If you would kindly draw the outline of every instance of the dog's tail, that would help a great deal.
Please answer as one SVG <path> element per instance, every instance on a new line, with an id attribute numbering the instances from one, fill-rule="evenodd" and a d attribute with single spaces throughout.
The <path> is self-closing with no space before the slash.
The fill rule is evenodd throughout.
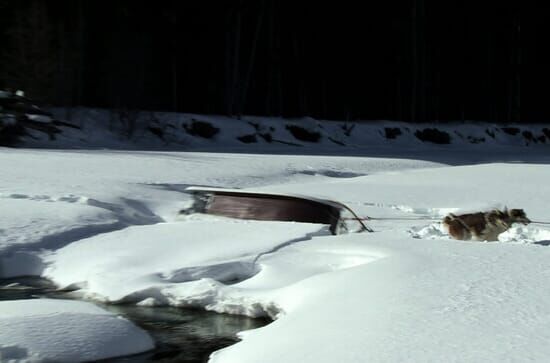
<path id="1" fill-rule="evenodd" d="M 447 224 L 451 222 L 456 219 L 456 215 L 455 215 L 451 213 L 448 214 L 448 215 L 444 217 L 443 222 L 445 224 Z"/>

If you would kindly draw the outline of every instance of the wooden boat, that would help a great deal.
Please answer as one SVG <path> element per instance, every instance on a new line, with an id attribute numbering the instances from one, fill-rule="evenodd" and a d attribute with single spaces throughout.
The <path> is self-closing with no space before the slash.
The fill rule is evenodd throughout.
<path id="1" fill-rule="evenodd" d="M 243 219 L 281 221 L 288 221 L 325 224 L 329 225 L 331 233 L 336 234 L 350 231 L 349 221 L 355 221 L 358 225 L 357 231 L 371 231 L 355 214 L 351 209 L 341 203 L 333 201 L 302 196 L 246 191 L 231 189 L 189 187 L 185 190 L 194 196 L 194 203 L 191 208 L 181 211 L 182 214 L 201 213 Z M 344 214 L 351 214 L 353 218 L 344 218 Z"/>

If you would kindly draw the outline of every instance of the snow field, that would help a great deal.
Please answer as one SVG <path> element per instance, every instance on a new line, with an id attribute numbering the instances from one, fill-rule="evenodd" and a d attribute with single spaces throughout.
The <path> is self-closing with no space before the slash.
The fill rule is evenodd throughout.
<path id="1" fill-rule="evenodd" d="M 188 153 L 8 151 L 0 155 L 0 163 L 14 172 L 2 175 L 0 206 L 13 210 L 0 221 L 0 263 L 4 274 L 31 273 L 51 278 L 59 287 L 74 287 L 82 297 L 111 302 L 122 301 L 145 305 L 194 306 L 225 313 L 275 317 L 275 321 L 266 327 L 241 334 L 242 342 L 211 355 L 214 362 L 357 362 L 434 361 L 459 362 L 544 361 L 550 352 L 547 345 L 549 317 L 550 228 L 541 225 L 517 226 L 500 236 L 500 242 L 487 243 L 452 241 L 442 232 L 437 221 L 448 212 L 467 212 L 497 207 L 524 208 L 529 218 L 542 221 L 550 220 L 544 197 L 550 193 L 550 171 L 537 155 L 538 164 L 500 163 L 453 167 L 432 162 L 399 159 Z M 324 225 L 245 221 L 195 215 L 178 220 L 177 212 L 190 201 L 182 191 L 189 185 L 255 188 L 260 191 L 299 194 L 345 202 L 361 216 L 388 218 L 367 222 L 376 232 L 331 236 Z M 22 338 L 2 350 L 13 357 L 26 341 Z M 505 158 L 518 151 L 510 148 Z"/>

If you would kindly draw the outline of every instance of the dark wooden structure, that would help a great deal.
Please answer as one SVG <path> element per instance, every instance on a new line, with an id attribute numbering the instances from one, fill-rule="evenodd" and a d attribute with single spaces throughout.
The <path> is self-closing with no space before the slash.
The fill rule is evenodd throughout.
<path id="1" fill-rule="evenodd" d="M 189 210 L 185 210 L 179 213 L 203 213 L 234 218 L 258 220 L 285 221 L 326 224 L 330 226 L 330 230 L 333 234 L 337 234 L 346 228 L 346 221 L 351 218 L 342 218 L 342 212 L 348 212 L 355 215 L 347 206 L 337 202 L 306 197 L 264 193 L 225 189 L 190 187 L 185 190 L 194 195 L 194 204 Z M 364 225 L 357 217 L 357 221 L 360 225 L 360 231 L 371 231 L 368 227 Z"/>

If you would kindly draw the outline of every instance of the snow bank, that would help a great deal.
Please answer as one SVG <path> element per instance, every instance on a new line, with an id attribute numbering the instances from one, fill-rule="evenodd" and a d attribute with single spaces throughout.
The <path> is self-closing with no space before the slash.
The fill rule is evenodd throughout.
<path id="1" fill-rule="evenodd" d="M 53 136 L 31 130 L 23 145 L 27 147 L 65 148 L 110 148 L 123 149 L 228 151 L 235 150 L 254 152 L 276 152 L 297 153 L 324 150 L 339 153 L 351 153 L 378 148 L 391 149 L 396 147 L 423 148 L 439 145 L 447 148 L 452 147 L 479 149 L 479 146 L 540 146 L 548 148 L 550 141 L 550 128 L 546 125 L 501 125 L 479 122 L 455 122 L 431 124 L 416 124 L 387 121 L 353 121 L 347 122 L 319 120 L 308 117 L 292 119 L 252 116 L 245 116 L 238 120 L 222 116 L 202 115 L 160 112 L 133 112 L 129 116 L 135 120 L 130 129 L 127 122 L 121 122 L 120 112 L 101 109 L 78 108 L 73 110 L 57 109 L 51 110 L 57 119 L 66 119 L 70 110 L 71 121 L 82 129 L 58 126 L 62 132 Z M 122 118 L 127 119 L 128 113 Z"/>
<path id="2" fill-rule="evenodd" d="M 129 300 L 137 302 L 151 297 L 158 304 L 170 302 L 177 285 L 188 283 L 196 288 L 200 284 L 221 286 L 225 283 L 234 283 L 255 275 L 261 267 L 257 261 L 263 254 L 299 240 L 308 240 L 315 233 L 329 233 L 324 226 L 312 224 L 273 222 L 243 221 L 207 217 L 196 220 L 189 220 L 176 223 L 164 223 L 148 226 L 132 227 L 119 231 L 85 239 L 75 242 L 44 257 L 47 267 L 43 274 L 61 287 L 82 287 L 81 291 L 88 296 L 107 301 Z M 186 305 L 205 306 L 216 302 L 208 293 L 201 298 L 194 297 L 194 304 L 190 303 L 191 297 L 187 296 Z M 174 304 L 183 306 L 185 298 L 181 298 L 181 304 L 176 303 L 179 296 L 175 296 Z M 153 303 L 150 299 L 146 303 Z"/>
<path id="3" fill-rule="evenodd" d="M 0 193 L 0 209 L 5 213 L 0 224 L 0 277 L 6 278 L 15 276 L 34 275 L 40 275 L 44 266 L 34 253 L 41 249 L 58 249 L 71 241 L 93 234 L 109 231 L 118 227 L 118 220 L 110 213 L 102 209 L 86 205 L 76 198 L 52 200 L 47 196 L 32 196 L 14 193 L 6 194 Z"/>
<path id="4" fill-rule="evenodd" d="M 147 333 L 137 327 L 129 321 L 88 303 L 75 301 L 61 300 L 40 299 L 34 300 L 0 301 L 0 362 L 36 362 L 41 361 L 72 362 L 89 361 L 140 353 L 154 348 L 154 343 Z"/>

